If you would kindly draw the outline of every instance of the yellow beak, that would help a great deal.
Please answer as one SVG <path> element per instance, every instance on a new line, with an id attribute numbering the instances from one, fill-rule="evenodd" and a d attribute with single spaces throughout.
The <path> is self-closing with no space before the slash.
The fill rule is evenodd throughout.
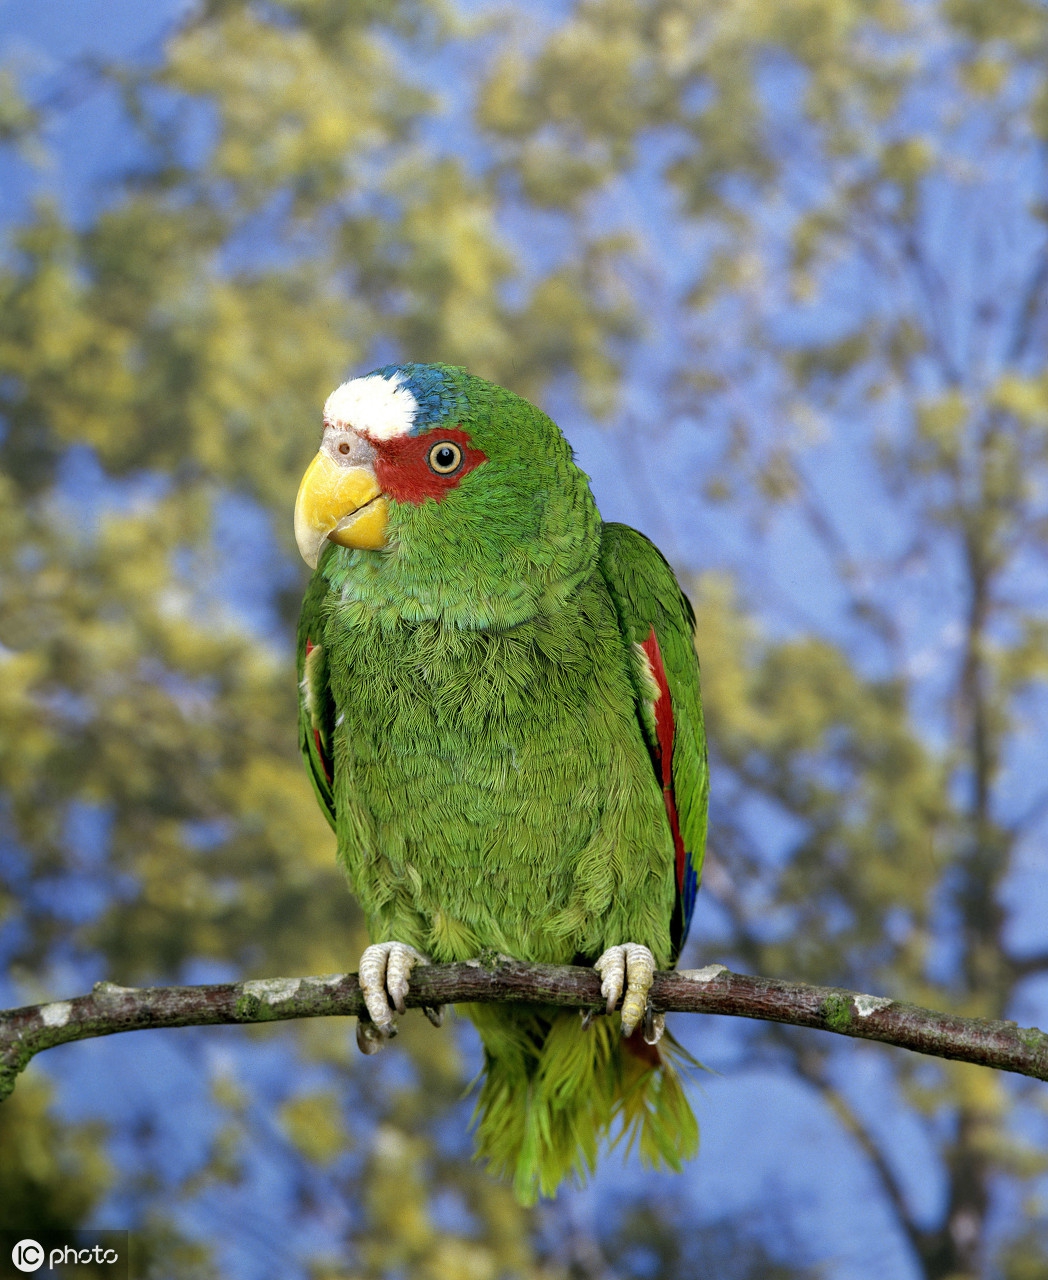
<path id="1" fill-rule="evenodd" d="M 327 539 L 344 546 L 367 549 L 379 549 L 384 547 L 388 505 L 370 466 L 340 466 L 322 450 L 314 458 L 302 479 L 296 502 L 294 522 L 296 540 L 301 554 L 311 568 L 315 568 Z"/>

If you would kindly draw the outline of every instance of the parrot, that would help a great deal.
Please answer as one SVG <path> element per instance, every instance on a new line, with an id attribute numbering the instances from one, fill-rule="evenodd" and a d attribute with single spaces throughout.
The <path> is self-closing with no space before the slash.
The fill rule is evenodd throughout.
<path id="1" fill-rule="evenodd" d="M 357 1044 L 372 1053 L 394 1034 L 415 967 L 496 954 L 521 961 L 595 966 L 608 1016 L 532 1003 L 464 1005 L 481 1038 L 484 1066 L 473 1124 L 476 1154 L 528 1204 L 594 1172 L 602 1142 L 627 1138 L 648 1165 L 676 1170 L 698 1150 L 698 1128 L 681 1080 L 692 1060 L 652 1010 L 649 995 L 655 970 L 675 965 L 692 919 L 707 835 L 708 771 L 692 608 L 662 553 L 643 534 L 621 523 L 602 522 L 586 476 L 558 425 L 531 402 L 456 365 L 402 362 L 344 381 L 324 404 L 321 445 L 301 480 L 294 512 L 296 545 L 313 572 L 304 596 L 297 640 L 301 750 L 316 796 L 336 836 L 337 859 L 363 911 L 370 941 L 358 965 L 367 1012 L 357 1023 Z"/>

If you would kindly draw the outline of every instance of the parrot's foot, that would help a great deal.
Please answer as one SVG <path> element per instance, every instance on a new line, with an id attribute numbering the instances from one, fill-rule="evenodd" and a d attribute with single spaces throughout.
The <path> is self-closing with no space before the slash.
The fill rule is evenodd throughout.
<path id="1" fill-rule="evenodd" d="M 370 1020 L 358 1020 L 357 1041 L 361 1051 L 367 1054 L 377 1052 L 384 1042 L 396 1034 L 395 1013 L 405 1013 L 405 999 L 409 986 L 409 975 L 416 965 L 429 963 L 428 958 L 409 945 L 396 942 L 386 942 L 369 946 L 362 955 L 359 966 L 358 979 Z M 443 1016 L 442 1008 L 424 1010 L 432 1023 L 439 1026 Z"/>
<path id="2" fill-rule="evenodd" d="M 643 1018 L 645 1041 L 650 1044 L 657 1043 L 664 1031 L 664 1015 L 654 1013 L 650 1005 L 649 996 L 656 967 L 652 952 L 645 946 L 633 943 L 611 946 L 598 958 L 594 967 L 602 979 L 601 994 L 607 999 L 607 1014 L 613 1013 L 625 986 L 621 1012 L 623 1036 L 630 1036 Z"/>

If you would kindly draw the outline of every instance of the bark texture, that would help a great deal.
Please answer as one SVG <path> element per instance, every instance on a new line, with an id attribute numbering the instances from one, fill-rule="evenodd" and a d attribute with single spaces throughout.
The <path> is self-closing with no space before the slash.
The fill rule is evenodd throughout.
<path id="1" fill-rule="evenodd" d="M 703 969 L 656 973 L 651 998 L 656 1011 L 729 1015 L 813 1028 L 1048 1080 L 1048 1034 L 1007 1021 L 960 1017 L 902 1002 L 841 989 L 737 974 L 717 964 Z M 19 1072 L 42 1050 L 67 1042 L 140 1029 L 239 1023 L 246 1024 L 320 1016 L 367 1016 L 356 974 L 337 974 L 319 977 L 281 978 L 185 987 L 127 988 L 100 982 L 89 995 L 0 1012 L 0 1101 L 11 1093 Z M 428 965 L 414 970 L 406 1002 L 409 1007 L 486 1002 L 543 1002 L 599 1012 L 604 1008 L 597 973 L 586 967 L 528 964 L 496 957 L 464 964 Z"/>

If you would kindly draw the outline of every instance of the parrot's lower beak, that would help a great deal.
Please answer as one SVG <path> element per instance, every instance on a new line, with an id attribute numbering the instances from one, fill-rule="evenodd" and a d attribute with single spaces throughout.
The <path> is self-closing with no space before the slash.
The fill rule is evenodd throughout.
<path id="1" fill-rule="evenodd" d="M 388 503 L 370 466 L 340 466 L 322 450 L 314 458 L 302 479 L 296 502 L 294 522 L 296 540 L 301 554 L 309 566 L 315 569 L 326 539 L 347 547 L 378 550 L 384 546 Z"/>

